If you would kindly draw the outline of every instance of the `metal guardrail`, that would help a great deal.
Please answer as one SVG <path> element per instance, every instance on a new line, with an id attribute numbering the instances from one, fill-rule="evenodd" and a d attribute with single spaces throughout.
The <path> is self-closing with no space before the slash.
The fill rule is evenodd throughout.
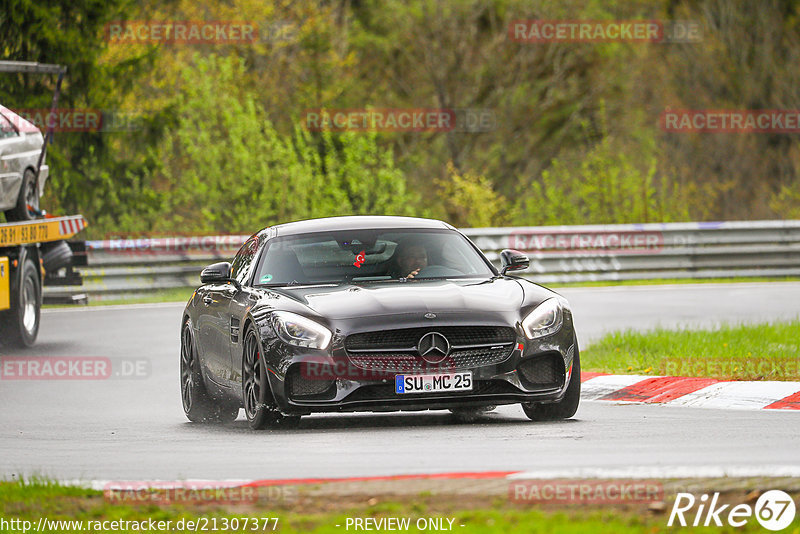
<path id="1" fill-rule="evenodd" d="M 667 278 L 699 279 L 717 277 L 800 276 L 800 220 L 705 223 L 660 223 L 613 225 L 477 228 L 462 230 L 487 256 L 495 265 L 499 265 L 499 252 L 507 247 L 525 251 L 531 259 L 531 267 L 520 274 L 540 283 L 555 284 L 568 282 L 640 280 Z M 166 289 L 199 286 L 199 271 L 207 264 L 231 259 L 248 236 L 209 236 L 196 237 L 86 241 L 89 266 L 80 269 L 85 282 L 81 288 L 47 287 L 46 295 L 82 292 L 99 297 Z"/>

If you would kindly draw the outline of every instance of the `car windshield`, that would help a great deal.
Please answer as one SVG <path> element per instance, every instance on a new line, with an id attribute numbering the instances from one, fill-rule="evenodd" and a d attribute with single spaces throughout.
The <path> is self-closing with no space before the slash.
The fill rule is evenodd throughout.
<path id="1" fill-rule="evenodd" d="M 254 280 L 255 284 L 272 286 L 329 283 L 375 282 L 405 279 L 432 279 L 490 277 L 494 275 L 488 263 L 460 233 L 450 230 L 348 230 L 279 237 L 270 241 L 262 257 Z"/>

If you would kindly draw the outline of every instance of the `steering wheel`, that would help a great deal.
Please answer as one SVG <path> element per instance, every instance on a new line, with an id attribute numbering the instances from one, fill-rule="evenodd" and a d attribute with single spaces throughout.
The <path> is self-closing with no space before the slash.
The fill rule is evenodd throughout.
<path id="1" fill-rule="evenodd" d="M 438 265 L 425 266 L 416 274 L 414 278 L 435 277 L 459 276 L 464 274 L 464 273 L 455 269 Z"/>

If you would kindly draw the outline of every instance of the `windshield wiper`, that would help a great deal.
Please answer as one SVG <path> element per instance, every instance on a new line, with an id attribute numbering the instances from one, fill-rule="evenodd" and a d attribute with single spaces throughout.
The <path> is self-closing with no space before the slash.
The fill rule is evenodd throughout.
<path id="1" fill-rule="evenodd" d="M 327 285 L 338 285 L 343 282 L 329 281 L 301 282 L 294 280 L 290 281 L 292 282 L 279 283 L 259 284 L 256 287 L 274 288 L 287 287 L 312 286 Z"/>

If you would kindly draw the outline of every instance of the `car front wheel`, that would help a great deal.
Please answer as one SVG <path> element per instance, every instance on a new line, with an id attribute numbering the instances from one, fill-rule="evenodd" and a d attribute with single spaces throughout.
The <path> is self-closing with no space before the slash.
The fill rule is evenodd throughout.
<path id="1" fill-rule="evenodd" d="M 548 421 L 566 419 L 571 418 L 576 412 L 580 401 L 581 379 L 579 354 L 576 341 L 572 370 L 572 373 L 567 390 L 562 400 L 556 403 L 543 404 L 529 403 L 522 403 L 523 410 L 528 418 L 534 421 Z"/>
<path id="2" fill-rule="evenodd" d="M 263 358 L 257 333 L 254 327 L 250 324 L 245 335 L 244 350 L 242 362 L 242 384 L 245 414 L 251 428 L 257 430 L 268 428 L 293 428 L 299 425 L 300 416 L 288 416 L 281 414 L 274 402 L 269 385 L 266 372 L 266 365 Z"/>

